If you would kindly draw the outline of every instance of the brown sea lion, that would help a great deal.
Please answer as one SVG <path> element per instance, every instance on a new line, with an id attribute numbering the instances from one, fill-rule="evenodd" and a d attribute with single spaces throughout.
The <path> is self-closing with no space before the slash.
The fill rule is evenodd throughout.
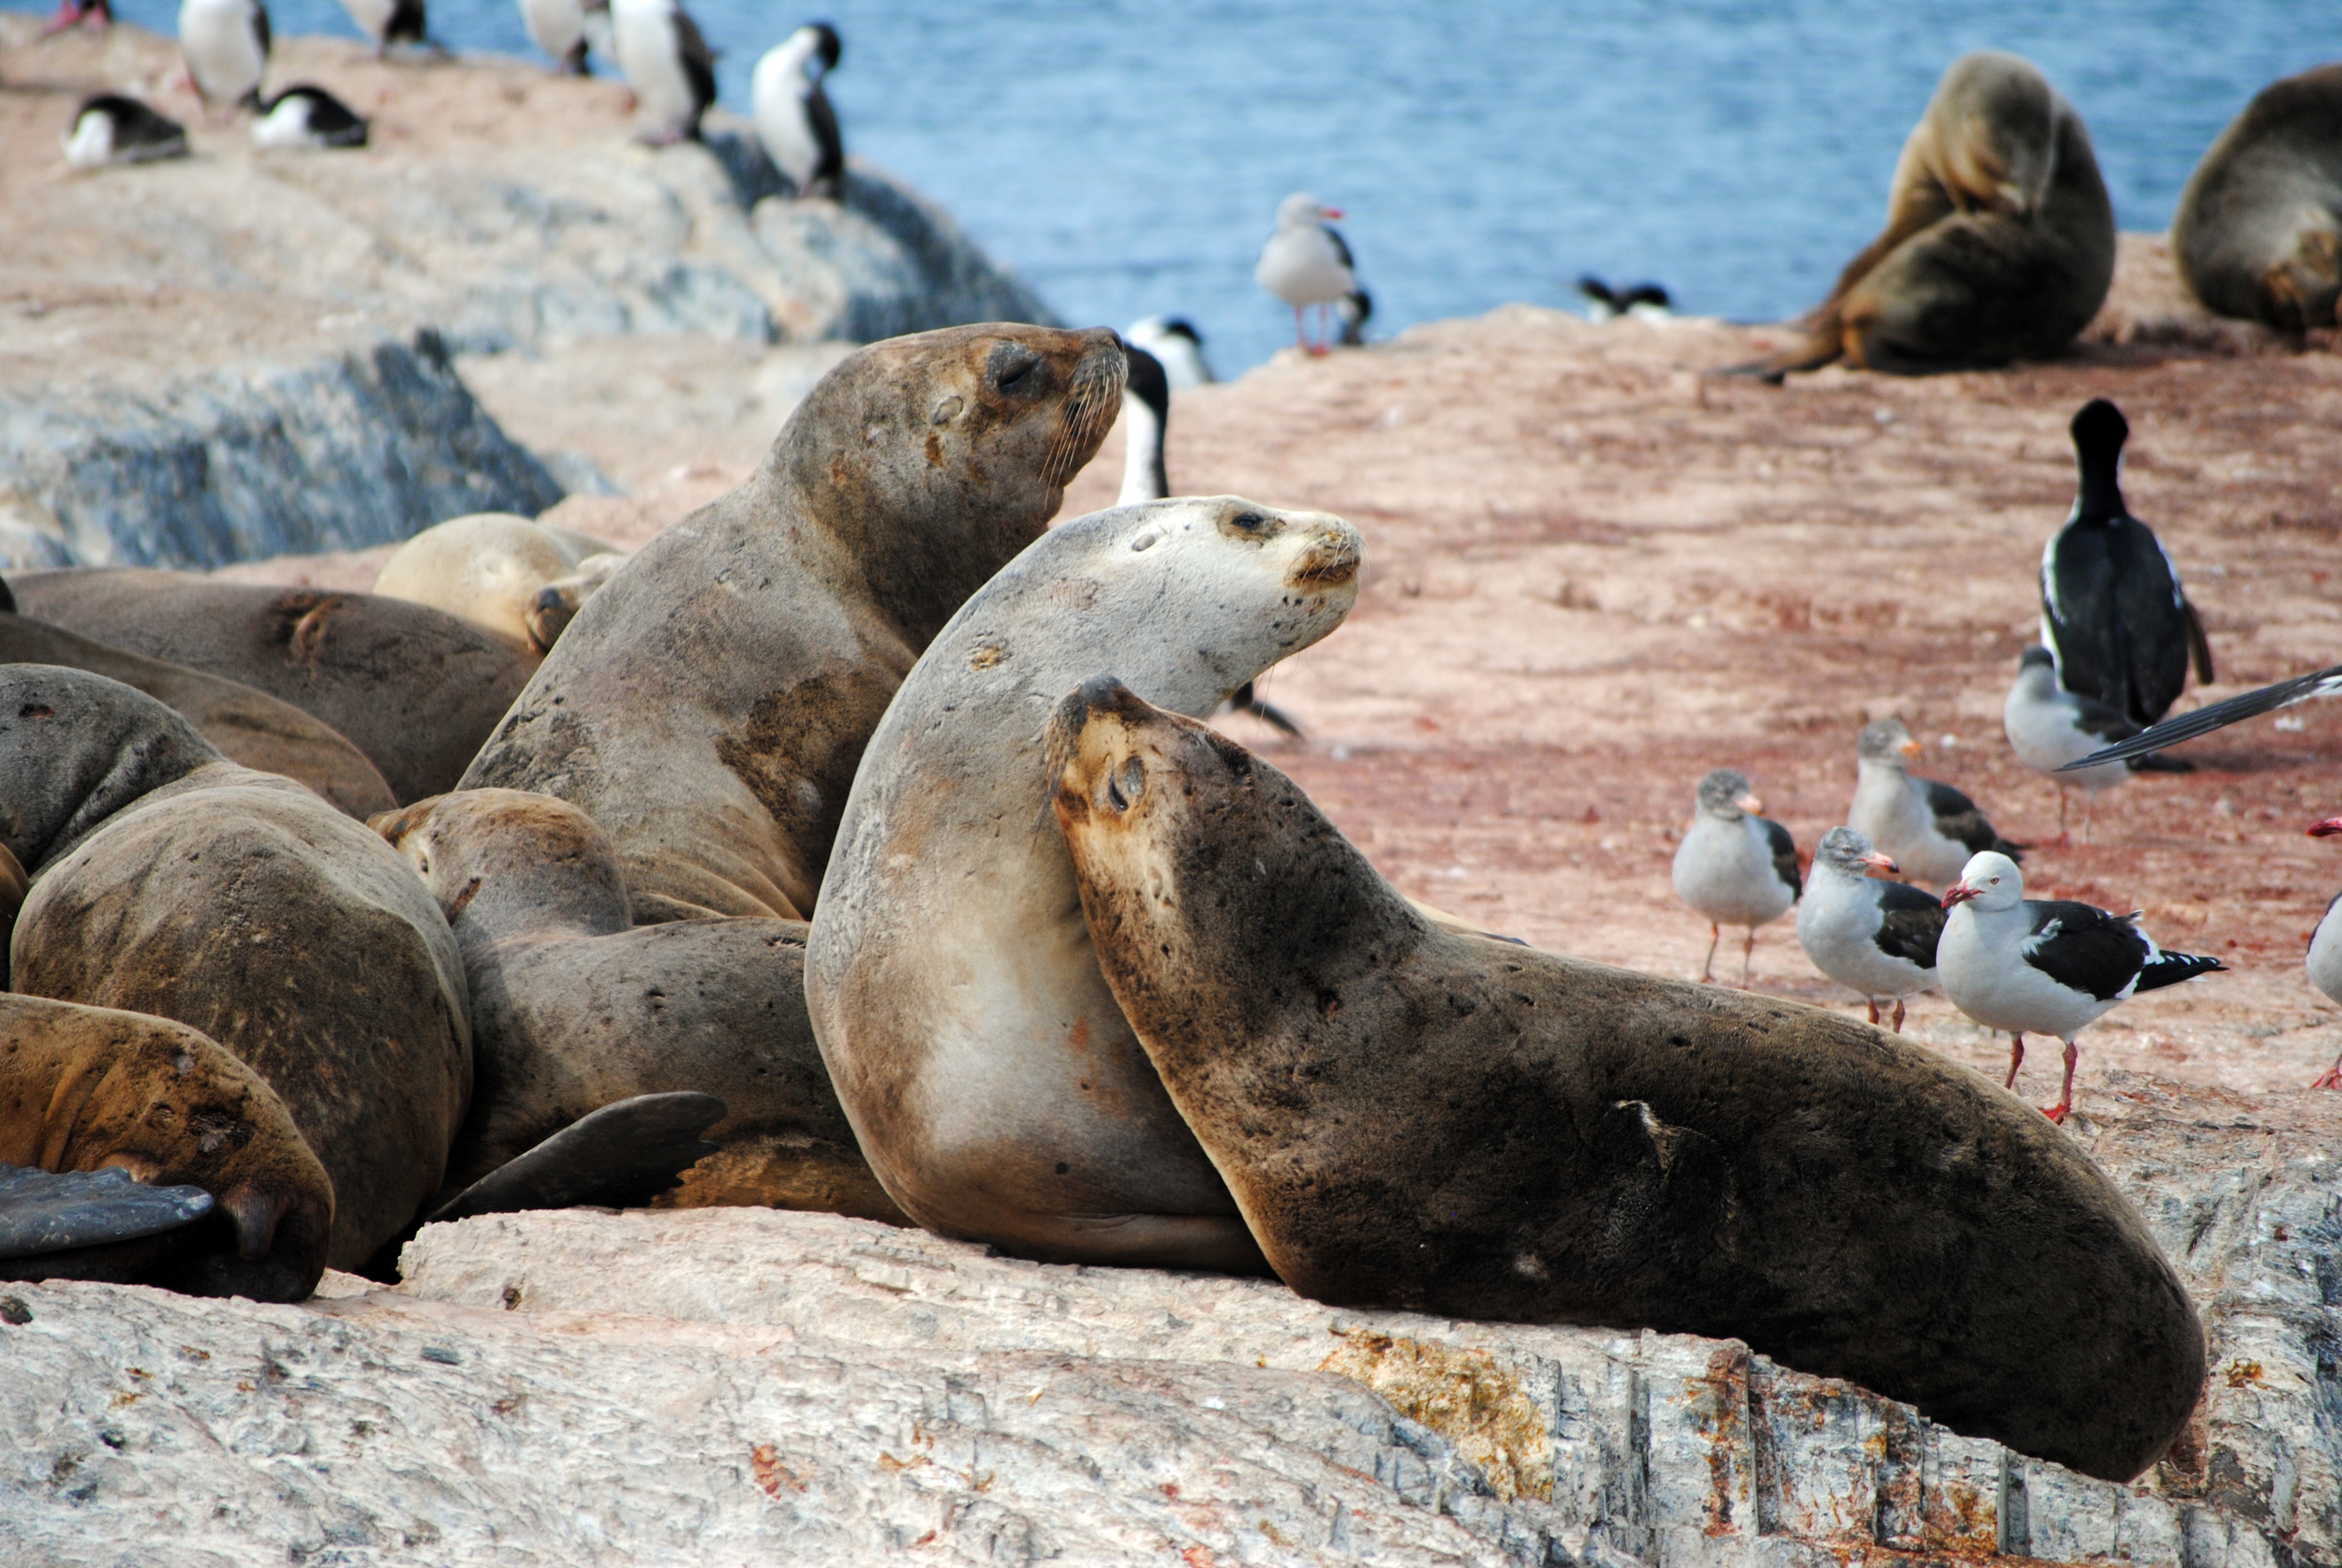
<path id="1" fill-rule="evenodd" d="M 1342 519 L 1215 497 L 1155 502 L 1092 514 L 1053 528 L 985 586 L 936 638 L 873 735 L 848 803 L 809 937 L 806 991 L 824 1060 L 863 1149 L 890 1196 L 917 1221 L 936 1231 L 1048 1260 L 1260 1271 L 1265 1265 L 1227 1191 L 1165 1094 L 1100 974 L 1079 908 L 1070 863 L 1042 795 L 1044 729 L 1061 694 L 1104 662 L 1119 662 L 1156 698 L 1193 715 L 1208 714 L 1276 661 L 1333 631 L 1356 601 L 1361 540 Z"/>
<path id="2" fill-rule="evenodd" d="M 1804 341 L 1744 370 L 1771 378 L 1845 360 L 1853 366 L 1909 375 L 1990 367 L 2060 351 L 2096 315 L 2112 283 L 2117 240 L 2112 207 L 2083 120 L 2030 63 L 2008 53 L 1980 52 L 1963 56 L 1947 70 L 1897 160 L 1885 230 L 1845 266 L 1831 294 L 1804 321 Z"/>
<path id="3" fill-rule="evenodd" d="M 1737 1339 L 1797 1369 L 1854 1380 L 1961 1429 L 2107 1479 L 2128 1480 L 2157 1459 L 2189 1418 L 2206 1374 L 2203 1333 L 2183 1286 L 2133 1208 L 2080 1149 L 2024 1102 L 1924 1049 L 1814 1007 L 1673 981 L 1431 928 L 1283 775 L 1205 727 L 1155 708 L 1103 675 L 1064 702 L 1051 731 L 1056 805 L 1100 964 L 1154 1066 L 1282 1280 L 1318 1300 L 1465 1317 L 1603 1324 Z"/>
<path id="4" fill-rule="evenodd" d="M 585 605 L 462 781 L 464 789 L 504 787 L 554 794 L 585 809 L 615 843 L 638 924 L 717 914 L 798 918 L 809 913 L 861 749 L 908 669 L 961 602 L 1043 529 L 1060 503 L 1065 483 L 1093 454 L 1119 406 L 1125 360 L 1113 333 L 993 324 L 923 333 L 871 345 L 840 361 L 796 408 L 757 474 L 735 491 L 663 531 Z"/>
<path id="5" fill-rule="evenodd" d="M 77 668 L 111 677 L 152 695 L 184 716 L 230 761 L 260 771 L 280 774 L 308 787 L 348 815 L 360 820 L 396 807 L 388 782 L 364 753 L 329 725 L 295 706 L 239 682 L 138 655 L 22 615 L 0 614 L 0 663 L 37 663 Z"/>
<path id="6" fill-rule="evenodd" d="M 332 1178 L 335 1200 L 328 1263 L 358 1268 L 436 1192 L 470 1091 L 470 1049 L 460 953 L 437 907 L 408 867 L 380 838 L 290 780 L 236 766 L 160 702 L 103 676 L 49 666 L 0 665 L 0 839 L 33 877 L 11 939 L 12 984 L 27 994 L 174 1018 L 221 1043 L 274 1088 Z"/>
<path id="7" fill-rule="evenodd" d="M 10 576 L 22 614 L 109 644 L 243 683 L 301 708 L 345 735 L 377 765 L 399 803 L 450 789 L 526 683 L 538 659 L 533 649 L 427 607 L 370 595 L 220 582 L 198 574 L 142 569 L 72 569 Z"/>
<path id="8" fill-rule="evenodd" d="M 552 797 L 504 789 L 435 796 L 373 824 L 422 877 L 446 913 L 463 954 L 471 1001 L 475 1071 L 472 1107 L 449 1161 L 447 1187 L 465 1187 L 597 1109 L 630 1096 L 695 1089 L 720 1098 L 729 1113 L 705 1134 L 721 1147 L 687 1172 L 680 1191 L 659 1201 L 679 1206 L 753 1205 L 821 1210 L 906 1222 L 871 1175 L 833 1091 L 807 1015 L 803 987 L 805 925 L 795 922 L 740 916 L 633 927 L 626 885 L 608 839 L 580 809 Z"/>
<path id="9" fill-rule="evenodd" d="M 586 535 L 511 513 L 477 513 L 444 521 L 408 539 L 384 563 L 373 584 L 373 594 L 431 606 L 510 640 L 527 642 L 540 656 L 548 651 L 583 602 L 627 559 L 627 554 Z"/>
<path id="10" fill-rule="evenodd" d="M 305 1299 L 324 1271 L 334 1205 L 332 1182 L 276 1092 L 235 1056 L 196 1030 L 160 1017 L 18 995 L 0 995 L 0 1162 L 56 1173 L 122 1168 L 142 1184 L 199 1187 L 216 1198 L 219 1220 L 156 1247 L 118 1244 L 0 1261 L 0 1279 L 77 1278 L 158 1284 L 191 1294 L 244 1295 L 271 1302 Z"/>
<path id="11" fill-rule="evenodd" d="M 2173 262 L 2185 286 L 2208 309 L 2292 333 L 2336 324 L 2336 298 L 2342 298 L 2342 65 L 2327 65 L 2281 81 L 2260 92 L 2205 153 L 2180 197 L 2172 230 Z"/>

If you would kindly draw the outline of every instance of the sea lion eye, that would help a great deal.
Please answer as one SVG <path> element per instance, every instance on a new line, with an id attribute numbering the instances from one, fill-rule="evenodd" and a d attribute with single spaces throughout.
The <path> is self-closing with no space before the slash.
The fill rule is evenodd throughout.
<path id="1" fill-rule="evenodd" d="M 1019 343 L 1006 342 L 997 345 L 990 355 L 987 367 L 988 378 L 995 391 L 1014 394 L 1040 390 L 1046 378 L 1036 375 L 1044 363 L 1042 357 L 1032 349 Z"/>
<path id="2" fill-rule="evenodd" d="M 1257 533 L 1267 525 L 1267 520 L 1258 513 L 1243 511 L 1230 520 L 1230 525 L 1246 533 Z"/>

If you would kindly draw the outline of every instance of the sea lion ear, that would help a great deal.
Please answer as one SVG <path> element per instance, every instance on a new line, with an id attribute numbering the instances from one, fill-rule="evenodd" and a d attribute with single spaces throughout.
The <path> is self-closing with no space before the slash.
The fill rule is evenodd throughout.
<path id="1" fill-rule="evenodd" d="M 965 407 L 965 401 L 958 393 L 952 393 L 940 400 L 933 408 L 929 417 L 931 425 L 941 426 L 949 423 L 962 412 Z"/>

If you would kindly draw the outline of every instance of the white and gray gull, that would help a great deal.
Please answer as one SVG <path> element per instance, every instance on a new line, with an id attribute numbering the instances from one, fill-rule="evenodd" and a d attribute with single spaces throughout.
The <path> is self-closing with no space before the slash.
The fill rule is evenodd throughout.
<path id="1" fill-rule="evenodd" d="M 590 7 L 576 0 L 519 0 L 525 27 L 536 47 L 557 61 L 559 70 L 566 74 L 586 75 L 589 53 L 613 54 L 608 0 L 599 0 Z"/>
<path id="2" fill-rule="evenodd" d="M 2079 1030 L 2136 993 L 2173 984 L 2225 967 L 2217 958 L 2165 952 L 2132 925 L 2138 911 L 2119 916 L 2078 901 L 2024 899 L 2022 872 L 2008 856 L 1989 851 L 1976 855 L 1942 897 L 1949 913 L 1937 949 L 1937 972 L 1947 998 L 1977 1023 L 2011 1035 L 2011 1054 L 2006 1086 L 2013 1089 L 2023 1059 L 2025 1033 L 2050 1033 L 2064 1042 L 2064 1073 L 2059 1102 L 2043 1113 L 2061 1124 L 2071 1111 Z"/>
<path id="3" fill-rule="evenodd" d="M 2128 763 L 2115 762 L 2069 773 L 2058 771 L 2111 744 L 2139 733 L 2139 727 L 2105 704 L 2065 689 L 2059 683 L 2053 656 L 2047 647 L 2036 645 L 2022 653 L 2017 678 L 2003 703 L 2004 731 L 2014 753 L 2029 767 L 2047 775 L 2058 790 L 2060 836 L 2066 836 L 2068 786 L 2078 786 L 2085 791 L 2085 841 L 2094 817 L 2096 795 L 2127 780 L 2133 771 Z"/>
<path id="4" fill-rule="evenodd" d="M 1696 814 L 1674 855 L 1671 881 L 1678 895 L 1712 925 L 1712 939 L 1700 979 L 1710 981 L 1723 925 L 1746 927 L 1742 986 L 1747 986 L 1756 928 L 1787 913 L 1799 899 L 1801 882 L 1793 839 L 1784 827 L 1761 816 L 1762 806 L 1744 776 L 1731 769 L 1716 769 L 1704 776 L 1697 787 Z"/>
<path id="5" fill-rule="evenodd" d="M 2143 728 L 2160 720 L 2183 689 L 2191 656 L 2200 684 L 2214 679 L 2212 657 L 2200 619 L 2182 590 L 2176 569 L 2152 530 L 2127 512 L 2118 482 L 2119 459 L 2129 427 L 2117 407 L 2106 399 L 2094 399 L 2070 422 L 2080 476 L 2077 498 L 2068 520 L 2045 546 L 2041 569 L 2041 640 L 2054 654 L 2060 686 L 2072 693 L 2091 699 Z"/>
<path id="6" fill-rule="evenodd" d="M 1946 783 L 1908 776 L 1905 764 L 1921 749 L 1901 718 L 1887 718 L 1866 725 L 1858 738 L 1858 782 L 1846 821 L 1898 864 L 1904 874 L 1938 888 L 1955 880 L 1972 854 L 1992 849 L 2017 858 L 2023 847 L 2004 840 L 1969 797 Z"/>
<path id="7" fill-rule="evenodd" d="M 2342 909 L 2342 894 L 2337 894 L 2328 906 L 2311 938 L 2305 956 L 2305 966 L 2310 982 L 2330 999 L 2342 1003 L 2342 917 L 2337 917 L 2337 909 Z M 2309 1086 L 2313 1088 L 2342 1089 L 2342 1055 L 2338 1055 L 2335 1063 Z M 2307 831 L 2311 837 L 2325 837 L 2342 834 L 2342 816 L 2315 822 Z"/>
<path id="8" fill-rule="evenodd" d="M 798 198 L 837 199 L 845 169 L 843 142 L 837 117 L 823 88 L 826 75 L 837 68 L 842 51 L 837 32 L 825 21 L 804 24 L 761 58 L 752 75 L 752 104 L 759 139 L 775 166 L 790 179 Z"/>
<path id="9" fill-rule="evenodd" d="M 1871 872 L 1896 873 L 1898 865 L 1854 828 L 1833 827 L 1819 841 L 1799 902 L 1796 927 L 1801 945 L 1818 970 L 1865 998 L 1873 1026 L 1880 1022 L 1882 1001 L 1892 1001 L 1892 1028 L 1900 1033 L 1905 1015 L 1905 998 L 1936 985 L 1936 948 L 1947 912 L 1935 897 L 1900 881 L 1878 880 Z"/>
<path id="10" fill-rule="evenodd" d="M 257 107 L 272 39 L 268 13 L 259 0 L 183 0 L 178 16 L 179 40 L 190 77 L 207 110 L 216 113 L 228 108 Z"/>
<path id="11" fill-rule="evenodd" d="M 1345 242 L 1327 220 L 1342 216 L 1340 209 L 1326 207 L 1307 193 L 1294 193 L 1279 203 L 1276 228 L 1263 248 L 1255 267 L 1256 283 L 1293 307 L 1297 345 L 1312 355 L 1327 352 L 1327 311 L 1357 289 L 1353 257 Z M 1319 307 L 1319 341 L 1312 344 L 1305 330 L 1303 312 L 1311 304 Z"/>
<path id="12" fill-rule="evenodd" d="M 612 0 L 614 48 L 618 65 L 637 98 L 640 140 L 656 146 L 699 138 L 701 119 L 717 97 L 714 57 L 696 23 L 675 0 Z"/>

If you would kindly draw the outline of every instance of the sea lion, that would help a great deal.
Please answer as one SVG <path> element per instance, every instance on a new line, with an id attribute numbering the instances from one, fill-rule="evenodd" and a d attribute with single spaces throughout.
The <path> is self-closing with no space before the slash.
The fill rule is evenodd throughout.
<path id="1" fill-rule="evenodd" d="M 748 1204 L 831 1211 L 905 1223 L 868 1170 L 832 1088 L 807 1015 L 803 985 L 805 926 L 799 922 L 737 916 L 633 928 L 627 887 L 609 840 L 581 809 L 548 795 L 484 789 L 437 796 L 376 821 L 375 827 L 421 876 L 448 918 L 462 952 L 471 1002 L 475 1071 L 472 1106 L 448 1162 L 447 1186 L 464 1188 L 600 1107 L 638 1095 L 693 1089 L 719 1097 L 728 1113 L 706 1134 L 720 1147 L 687 1172 L 681 1191 L 660 1202 L 679 1206 Z"/>
<path id="2" fill-rule="evenodd" d="M 238 682 L 123 650 L 25 616 L 0 614 L 0 663 L 39 663 L 81 669 L 111 677 L 152 695 L 184 716 L 230 761 L 260 771 L 280 774 L 307 786 L 344 813 L 359 820 L 396 807 L 387 780 L 365 754 L 329 725 L 295 706 Z"/>
<path id="3" fill-rule="evenodd" d="M 2210 310 L 2292 333 L 2336 324 L 2336 299 L 2342 296 L 2342 65 L 2326 65 L 2276 82 L 2261 91 L 2211 145 L 2182 191 L 2171 233 L 2175 269 L 2190 293 Z"/>
<path id="4" fill-rule="evenodd" d="M 1113 333 L 993 324 L 922 333 L 871 345 L 840 361 L 796 407 L 755 477 L 661 533 L 582 609 L 463 779 L 463 789 L 503 787 L 553 794 L 583 807 L 615 843 L 637 923 L 727 914 L 798 918 L 809 913 L 862 747 L 919 653 L 962 601 L 1042 530 L 1060 504 L 1064 484 L 1093 454 L 1120 403 L 1125 361 Z"/>
<path id="5" fill-rule="evenodd" d="M 173 1018 L 218 1042 L 275 1089 L 332 1179 L 335 1201 L 327 1262 L 338 1268 L 361 1267 L 436 1191 L 470 1090 L 470 1050 L 461 958 L 440 910 L 408 866 L 380 838 L 292 781 L 234 765 L 159 701 L 99 675 L 48 665 L 0 666 L 0 839 L 33 876 L 11 939 L 12 984 L 26 994 Z"/>
<path id="6" fill-rule="evenodd" d="M 1226 1191 L 1163 1090 L 1097 969 L 1064 850 L 1042 792 L 1044 727 L 1062 693 L 1104 661 L 1122 662 L 1158 700 L 1193 715 L 1208 714 L 1274 662 L 1330 633 L 1356 602 L 1361 544 L 1350 524 L 1322 513 L 1282 511 L 1228 496 L 1167 500 L 1089 514 L 1037 540 L 963 607 L 921 659 L 873 737 L 849 798 L 808 945 L 807 994 L 823 1055 L 863 1150 L 895 1203 L 925 1227 L 1045 1260 L 1259 1271 L 1265 1266 Z"/>
<path id="7" fill-rule="evenodd" d="M 1477 1318 L 1605 1324 L 1739 1339 L 1792 1368 L 1857 1381 L 1964 1431 L 2108 1479 L 2127 1480 L 2157 1459 L 2190 1416 L 2206 1374 L 2203 1333 L 2184 1288 L 2132 1206 L 2078 1147 L 2015 1095 L 1919 1047 L 1814 1007 L 1700 986 L 1430 928 L 1289 779 L 1234 743 L 1097 676 L 1063 703 L 1051 727 L 1054 800 L 1099 963 L 1172 1099 L 1210 1156 L 1280 1278 L 1326 1302 Z"/>
<path id="8" fill-rule="evenodd" d="M 2112 207 L 2083 120 L 2031 64 L 2011 54 L 1979 51 L 1949 67 L 1897 160 L 1885 230 L 1846 265 L 1830 294 L 1805 319 L 1804 341 L 1744 370 L 1773 379 L 1845 359 L 1854 366 L 1906 376 L 1988 367 L 2060 351 L 2096 315 L 2112 283 L 2117 237 Z"/>
<path id="9" fill-rule="evenodd" d="M 99 1279 L 164 1285 L 186 1293 L 290 1302 L 307 1297 L 323 1273 L 334 1205 L 333 1183 L 282 1101 L 260 1075 L 201 1032 L 160 1017 L 18 995 L 0 995 L 0 1162 L 54 1173 L 122 1170 L 145 1185 L 198 1187 L 216 1199 L 218 1223 L 199 1225 L 160 1248 L 102 1244 L 0 1261 L 0 1279 Z"/>
<path id="10" fill-rule="evenodd" d="M 528 643 L 541 656 L 549 649 L 578 608 L 627 558 L 626 553 L 586 535 L 511 513 L 478 513 L 448 520 L 412 536 L 385 561 L 373 584 L 372 593 L 430 606 L 509 639 Z"/>
<path id="11" fill-rule="evenodd" d="M 22 573 L 9 578 L 22 614 L 109 644 L 246 684 L 302 709 L 346 736 L 376 764 L 400 804 L 453 787 L 538 663 L 534 649 L 424 606 L 370 595 L 220 582 L 194 573 L 108 567 Z"/>

